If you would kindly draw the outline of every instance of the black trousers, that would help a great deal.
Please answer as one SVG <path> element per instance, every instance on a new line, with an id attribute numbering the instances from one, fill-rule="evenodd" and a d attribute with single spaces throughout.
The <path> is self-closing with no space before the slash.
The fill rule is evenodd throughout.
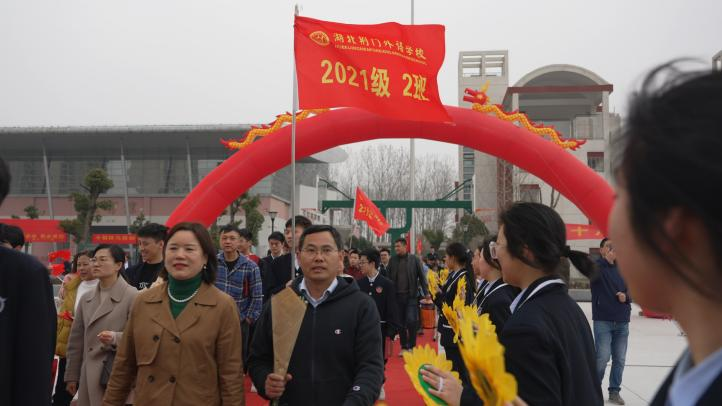
<path id="1" fill-rule="evenodd" d="M 67 359 L 63 357 L 60 357 L 58 362 L 57 373 L 57 379 L 54 394 L 52 400 L 52 406 L 69 406 L 73 398 L 71 394 L 66 391 L 66 384 L 64 380 L 64 376 L 67 362 Z"/>

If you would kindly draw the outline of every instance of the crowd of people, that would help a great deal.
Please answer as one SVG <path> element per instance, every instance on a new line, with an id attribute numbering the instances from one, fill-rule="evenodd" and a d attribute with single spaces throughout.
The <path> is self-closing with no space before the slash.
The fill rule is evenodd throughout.
<path id="1" fill-rule="evenodd" d="M 402 353 L 416 347 L 420 303 L 432 303 L 439 309 L 438 340 L 458 377 L 431 366 L 421 372 L 431 394 L 451 405 L 483 404 L 474 390 L 453 330 L 440 308 L 461 298 L 489 316 L 505 349 L 506 367 L 519 383 L 515 405 L 602 405 L 602 379 L 611 357 L 608 401 L 624 405 L 621 393 L 632 298 L 643 307 L 671 315 L 685 331 L 689 346 L 655 396 L 652 405 L 722 405 L 722 323 L 721 285 L 722 219 L 708 181 L 722 177 L 717 151 L 722 150 L 722 72 L 681 73 L 671 64 L 654 70 L 631 102 L 616 180 L 616 199 L 609 223 L 611 238 L 600 241 L 600 258 L 594 263 L 587 254 L 569 248 L 562 218 L 545 204 L 517 202 L 500 212 L 498 233 L 471 248 L 455 241 L 423 259 L 409 253 L 405 238 L 393 242 L 393 249 L 347 250 L 337 229 L 299 216 L 286 224 L 285 233 L 270 234 L 268 255 L 260 258 L 251 252 L 253 235 L 232 225 L 221 228 L 217 248 L 208 230 L 198 223 L 178 223 L 169 230 L 160 224 L 145 225 L 137 234 L 142 261 L 126 268 L 126 254 L 115 244 L 75 253 L 61 293 L 61 305 L 56 309 L 46 267 L 16 249 L 23 246 L 22 230 L 5 225 L 0 226 L 0 405 L 68 405 L 75 396 L 79 406 L 112 405 L 236 405 L 244 403 L 243 378 L 247 373 L 260 395 L 281 405 L 369 405 L 384 397 L 384 365 L 390 355 L 388 341 L 399 337 Z M 271 298 L 289 289 L 305 306 L 286 371 L 276 370 L 280 304 Z M 577 303 L 568 295 L 566 281 L 558 272 L 566 259 L 592 282 L 592 327 Z M 8 192 L 10 179 L 8 167 L 0 159 L 0 204 Z M 50 391 L 53 355 L 59 356 L 57 385 Z M 427 283 L 430 272 L 447 275 L 439 286 Z"/>

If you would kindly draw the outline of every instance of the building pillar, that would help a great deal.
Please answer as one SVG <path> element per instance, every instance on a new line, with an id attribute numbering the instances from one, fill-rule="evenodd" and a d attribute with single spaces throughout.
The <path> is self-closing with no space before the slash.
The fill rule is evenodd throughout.
<path id="1" fill-rule="evenodd" d="M 609 91 L 602 91 L 602 113 L 601 122 L 602 138 L 604 142 L 605 157 L 604 162 L 604 172 L 605 178 L 610 179 L 612 164 L 612 160 L 611 147 L 611 138 L 609 120 Z"/>
<path id="2" fill-rule="evenodd" d="M 130 234 L 130 214 L 128 192 L 128 180 L 127 167 L 124 152 L 124 141 L 122 137 L 120 140 L 120 149 L 121 161 L 123 176 L 124 203 L 125 207 L 126 223 L 127 233 Z M 132 245 L 130 245 L 131 251 L 132 249 Z"/>
<path id="3" fill-rule="evenodd" d="M 191 190 L 192 192 L 193 187 L 192 172 L 192 164 L 190 151 L 189 140 L 187 136 L 186 138 L 186 142 L 187 162 L 188 182 L 189 188 L 189 194 Z"/>

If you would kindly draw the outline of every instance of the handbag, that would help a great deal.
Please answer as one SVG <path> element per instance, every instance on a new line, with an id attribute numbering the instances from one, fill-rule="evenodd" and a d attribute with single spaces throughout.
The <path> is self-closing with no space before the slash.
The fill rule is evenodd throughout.
<path id="1" fill-rule="evenodd" d="M 115 351 L 109 351 L 105 357 L 102 367 L 100 375 L 100 384 L 103 389 L 107 387 L 111 374 L 116 353 Z"/>

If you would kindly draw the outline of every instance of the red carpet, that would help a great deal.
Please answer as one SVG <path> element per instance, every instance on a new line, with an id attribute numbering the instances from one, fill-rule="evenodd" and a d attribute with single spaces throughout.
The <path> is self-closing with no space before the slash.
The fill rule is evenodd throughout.
<path id="1" fill-rule="evenodd" d="M 385 384 L 386 400 L 377 402 L 377 405 L 385 405 L 394 406 L 398 405 L 407 406 L 423 406 L 423 401 L 413 388 L 407 375 L 403 367 L 403 362 L 402 358 L 398 356 L 400 350 L 400 346 L 398 340 L 394 344 L 393 355 L 388 361 L 386 368 L 386 382 Z M 245 392 L 246 394 L 246 405 L 253 406 L 267 405 L 268 402 L 256 394 L 250 392 L 250 379 L 246 378 Z M 424 335 L 417 338 L 417 345 L 431 344 L 432 348 L 436 348 L 436 342 L 432 341 L 433 330 L 424 330 Z"/>

